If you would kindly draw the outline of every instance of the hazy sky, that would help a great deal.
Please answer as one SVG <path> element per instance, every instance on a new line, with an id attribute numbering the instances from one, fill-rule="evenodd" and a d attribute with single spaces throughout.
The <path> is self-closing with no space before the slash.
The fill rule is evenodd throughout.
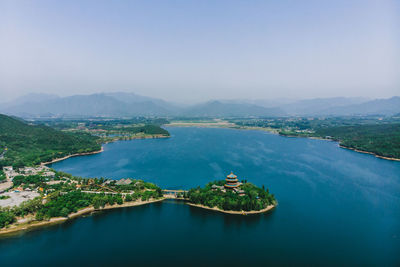
<path id="1" fill-rule="evenodd" d="M 388 97 L 400 94 L 400 1 L 387 0 L 283 1 L 220 0 L 144 1 L 36 1 L 0 0 L 0 102 L 31 92 L 55 93 L 60 95 L 83 94 L 106 91 L 125 91 L 177 101 L 197 101 L 215 98 L 273 98 L 282 97 L 299 98 L 345 96 Z"/>

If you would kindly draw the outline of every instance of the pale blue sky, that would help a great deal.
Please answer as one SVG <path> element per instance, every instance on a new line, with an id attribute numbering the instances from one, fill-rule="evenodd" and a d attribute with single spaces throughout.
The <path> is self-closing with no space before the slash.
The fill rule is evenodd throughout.
<path id="1" fill-rule="evenodd" d="M 387 97 L 400 94 L 400 1 L 389 0 L 281 1 L 203 1 L 148 1 L 36 1 L 0 0 L 0 102 L 32 91 L 65 95 L 111 91 L 126 91 L 178 101 L 201 101 L 214 98 L 272 98 L 283 97 L 298 98 L 346 96 Z"/>

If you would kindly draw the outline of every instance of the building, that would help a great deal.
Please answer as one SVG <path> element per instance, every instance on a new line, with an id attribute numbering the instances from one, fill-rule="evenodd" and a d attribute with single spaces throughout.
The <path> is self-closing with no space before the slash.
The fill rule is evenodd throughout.
<path id="1" fill-rule="evenodd" d="M 46 171 L 42 173 L 42 176 L 49 177 L 55 177 L 55 172 L 50 171 Z"/>
<path id="2" fill-rule="evenodd" d="M 132 183 L 131 179 L 127 178 L 128 179 L 121 179 L 116 182 L 116 185 L 128 185 Z"/>
<path id="3" fill-rule="evenodd" d="M 226 191 L 225 187 L 223 186 L 219 186 L 214 184 L 211 186 L 211 190 L 214 191 L 218 191 L 218 190 L 225 193 Z"/>
<path id="4" fill-rule="evenodd" d="M 236 192 L 239 196 L 244 196 L 245 195 L 245 191 L 241 189 L 238 187 L 237 187 L 233 189 L 235 193 Z"/>
<path id="5" fill-rule="evenodd" d="M 238 181 L 236 174 L 235 176 L 232 171 L 231 174 L 230 174 L 226 177 L 226 181 L 225 188 L 229 189 L 233 189 L 238 187 L 242 184 Z"/>
<path id="6" fill-rule="evenodd" d="M 7 166 L 3 167 L 3 169 L 4 172 L 9 172 L 13 171 L 13 167 L 11 166 Z"/>

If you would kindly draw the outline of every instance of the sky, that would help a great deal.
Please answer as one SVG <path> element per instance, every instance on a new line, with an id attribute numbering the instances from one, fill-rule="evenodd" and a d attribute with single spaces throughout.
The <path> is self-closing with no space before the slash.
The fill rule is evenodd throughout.
<path id="1" fill-rule="evenodd" d="M 101 92 L 124 91 L 180 102 L 197 102 L 212 99 L 259 99 L 333 97 L 337 96 L 383 98 L 400 94 L 400 0 L 376 0 L 294 1 L 206 0 L 197 1 L 183 0 L 103 1 L 99 0 L 39 1 L 0 0 L 0 103 L 28 93 L 50 93 L 63 96 Z"/>

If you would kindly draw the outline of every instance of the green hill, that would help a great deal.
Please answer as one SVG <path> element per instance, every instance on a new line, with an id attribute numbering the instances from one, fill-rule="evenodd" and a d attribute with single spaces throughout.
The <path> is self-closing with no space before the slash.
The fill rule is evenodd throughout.
<path id="1" fill-rule="evenodd" d="M 100 149 L 101 145 L 97 143 L 98 137 L 83 133 L 69 133 L 58 131 L 46 126 L 38 125 L 30 125 L 23 121 L 4 115 L 0 114 L 0 153 L 3 157 L 0 161 L 0 167 L 10 165 L 12 165 L 16 167 L 34 165 L 71 154 L 95 151 Z"/>

